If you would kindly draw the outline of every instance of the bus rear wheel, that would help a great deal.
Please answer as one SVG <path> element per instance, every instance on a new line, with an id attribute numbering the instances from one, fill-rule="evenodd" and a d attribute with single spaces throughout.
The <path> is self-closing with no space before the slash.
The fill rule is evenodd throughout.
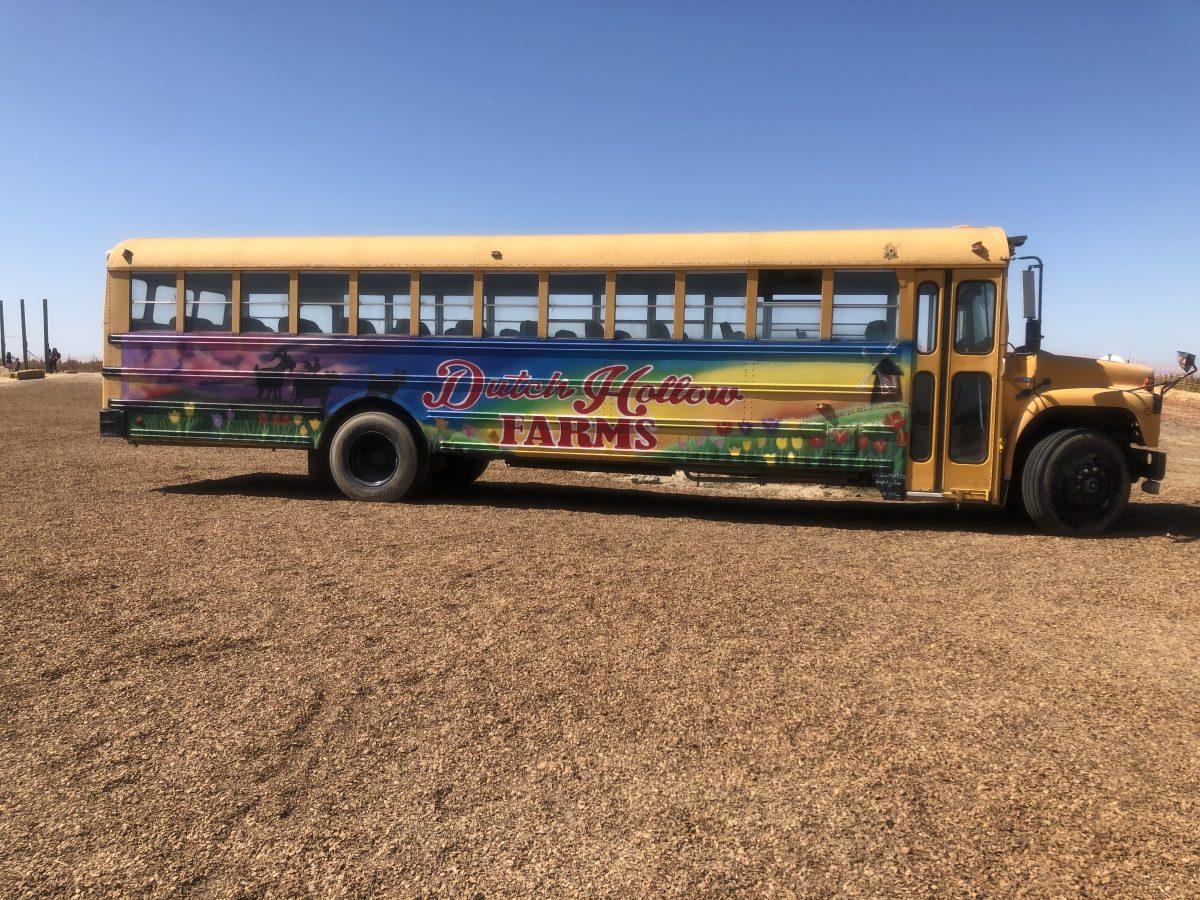
<path id="1" fill-rule="evenodd" d="M 329 446 L 329 467 L 334 482 L 344 495 L 355 500 L 386 502 L 402 500 L 413 494 L 421 483 L 422 461 L 411 431 L 403 422 L 386 413 L 370 411 L 352 416 L 338 428 Z"/>
<path id="2" fill-rule="evenodd" d="M 1099 533 L 1116 521 L 1127 507 L 1130 491 L 1130 476 L 1124 453 L 1110 438 L 1098 432 L 1086 429 L 1067 429 L 1049 434 L 1032 449 L 1024 467 L 1021 489 L 1025 508 L 1034 522 L 1045 531 L 1063 535 L 1083 535 Z"/>

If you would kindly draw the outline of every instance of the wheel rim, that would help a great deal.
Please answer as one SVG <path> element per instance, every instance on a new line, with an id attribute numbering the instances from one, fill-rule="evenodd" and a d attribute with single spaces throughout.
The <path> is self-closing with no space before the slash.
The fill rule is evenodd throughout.
<path id="1" fill-rule="evenodd" d="M 1060 517 L 1069 524 L 1082 524 L 1103 518 L 1111 509 L 1117 497 L 1119 473 L 1111 461 L 1102 454 L 1086 451 L 1077 453 L 1063 460 L 1056 480 L 1055 505 Z"/>
<path id="2" fill-rule="evenodd" d="M 347 466 L 352 476 L 357 480 L 367 485 L 376 486 L 386 483 L 396 472 L 399 464 L 399 456 L 393 443 L 385 434 L 375 431 L 367 431 L 354 438 L 347 450 Z"/>

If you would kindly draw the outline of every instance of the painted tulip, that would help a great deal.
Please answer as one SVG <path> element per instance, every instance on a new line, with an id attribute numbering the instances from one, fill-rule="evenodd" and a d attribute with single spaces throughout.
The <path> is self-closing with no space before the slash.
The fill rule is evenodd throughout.
<path id="1" fill-rule="evenodd" d="M 888 445 L 888 441 L 884 439 L 877 439 L 872 442 L 872 446 L 875 451 L 881 455 L 885 453 Z"/>
<path id="2" fill-rule="evenodd" d="M 812 436 L 808 438 L 809 444 L 815 449 L 819 450 L 822 449 L 825 443 L 825 438 L 822 436 Z"/>
<path id="3" fill-rule="evenodd" d="M 836 429 L 831 432 L 831 436 L 835 444 L 839 446 L 844 445 L 850 438 L 850 432 L 845 429 Z"/>
<path id="4" fill-rule="evenodd" d="M 179 410 L 171 410 L 168 414 L 169 421 L 173 424 L 178 424 L 181 418 Z"/>
<path id="5" fill-rule="evenodd" d="M 308 421 L 309 428 L 315 433 L 321 424 L 320 419 L 314 418 L 310 418 Z"/>
<path id="6" fill-rule="evenodd" d="M 776 446 L 781 450 L 785 450 L 788 445 L 788 439 L 784 437 L 776 438 Z"/>
<path id="7" fill-rule="evenodd" d="M 196 407 L 194 403 L 184 404 L 184 412 L 187 417 L 190 418 L 194 416 Z"/>

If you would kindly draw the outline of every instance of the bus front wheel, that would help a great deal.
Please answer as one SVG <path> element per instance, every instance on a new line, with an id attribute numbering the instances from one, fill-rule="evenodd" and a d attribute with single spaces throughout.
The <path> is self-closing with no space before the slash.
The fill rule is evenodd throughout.
<path id="1" fill-rule="evenodd" d="M 402 500 L 413 494 L 421 483 L 422 461 L 412 434 L 406 424 L 387 413 L 371 411 L 352 416 L 338 428 L 329 446 L 329 466 L 334 482 L 344 495 L 355 500 L 385 502 Z"/>
<path id="2" fill-rule="evenodd" d="M 1086 429 L 1067 429 L 1048 434 L 1031 451 L 1024 468 L 1021 489 L 1025 508 L 1035 523 L 1048 532 L 1065 535 L 1082 535 L 1099 533 L 1116 521 L 1126 508 L 1130 492 L 1130 477 L 1125 455 L 1115 442 L 1101 433 Z"/>

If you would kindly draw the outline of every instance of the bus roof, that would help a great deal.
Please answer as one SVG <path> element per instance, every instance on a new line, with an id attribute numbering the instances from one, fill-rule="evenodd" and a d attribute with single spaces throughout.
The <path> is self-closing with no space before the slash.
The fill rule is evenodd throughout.
<path id="1" fill-rule="evenodd" d="M 865 267 L 944 268 L 1006 265 L 1011 253 L 1005 232 L 997 227 L 962 227 L 876 230 L 574 235 L 174 238 L 131 239 L 118 244 L 108 255 L 109 269 L 457 269 L 464 270 L 746 268 L 803 266 L 810 267 Z"/>

